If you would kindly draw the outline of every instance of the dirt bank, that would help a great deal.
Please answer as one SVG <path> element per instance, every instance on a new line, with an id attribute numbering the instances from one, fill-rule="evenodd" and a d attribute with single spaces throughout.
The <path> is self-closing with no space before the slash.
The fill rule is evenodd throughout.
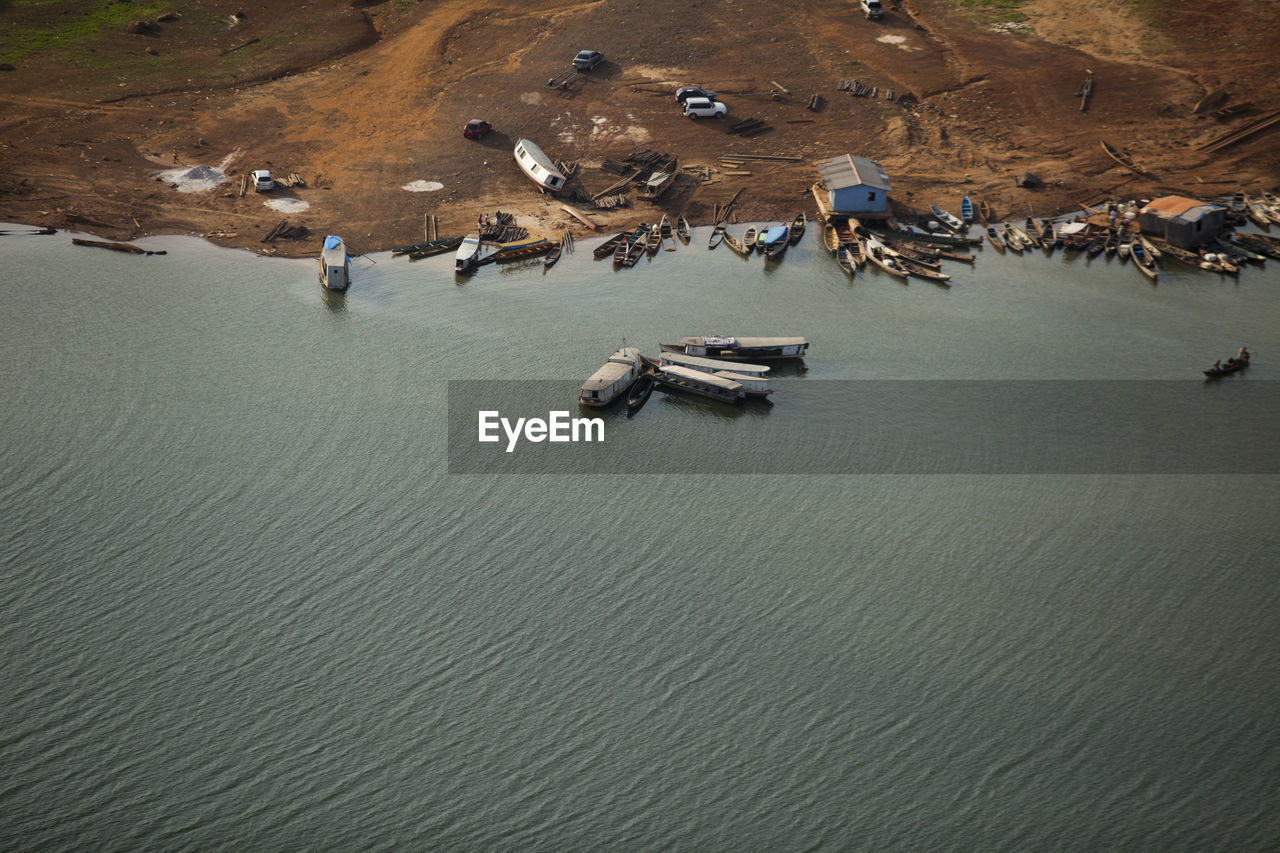
<path id="1" fill-rule="evenodd" d="M 870 23 L 849 3 L 800 0 L 760 8 L 734 2 L 532 2 L 509 8 L 456 0 L 351 5 L 317 0 L 302 6 L 270 0 L 252 6 L 174 3 L 179 16 L 140 36 L 114 28 L 23 53 L 14 46 L 33 25 L 29 7 L 0 11 L 9 33 L 0 47 L 16 68 L 0 74 L 0 219 L 84 229 L 120 240 L 158 233 L 207 233 L 219 243 L 310 256 L 324 233 L 342 233 L 356 252 L 422 240 L 424 215 L 438 215 L 442 233 L 462 233 L 482 210 L 511 210 L 530 230 L 584 229 L 516 170 L 510 148 L 522 136 L 581 168 L 571 189 L 590 196 L 617 180 L 601 164 L 650 148 L 711 169 L 708 183 L 685 176 L 660 202 L 591 214 L 605 228 L 652 220 L 660 210 L 705 223 L 714 205 L 739 191 L 738 219 L 778 220 L 814 206 L 806 193 L 820 160 L 850 151 L 882 161 L 901 210 L 956 205 L 963 194 L 985 197 L 1000 215 L 1049 214 L 1109 195 L 1144 197 L 1168 191 L 1207 196 L 1280 184 L 1280 148 L 1269 130 L 1212 154 L 1200 146 L 1280 108 L 1279 23 L 1269 2 L 1201 3 L 1193 11 L 1160 1 L 1119 8 L 1101 0 L 1026 2 L 1017 26 L 994 32 L 994 16 L 943 0 L 910 0 Z M 691 121 L 678 114 L 671 92 L 685 82 L 714 87 L 731 109 L 729 121 Z M 240 176 L 255 167 L 300 176 L 306 185 L 261 195 L 238 193 Z M 584 46 L 604 50 L 607 62 L 561 91 L 544 86 Z M 802 158 L 796 164 L 721 167 L 718 157 L 734 153 L 782 154 Z M 1156 179 L 1127 172 L 1103 155 L 1102 139 L 1128 150 Z M 1193 107 L 1212 91 L 1221 91 L 1222 106 L 1251 104 L 1231 115 L 1193 114 Z M 309 230 L 311 240 L 260 242 L 282 220 Z M 460 126 L 471 117 L 487 118 L 496 130 L 480 142 L 462 139 Z M 745 117 L 763 120 L 771 130 L 751 139 L 731 134 L 728 127 Z M 878 97 L 855 97 L 838 87 L 843 79 L 878 87 Z M 191 193 L 187 175 L 207 179 L 216 169 L 226 181 Z M 1076 92 L 1087 77 L 1095 83 L 1085 111 Z M 1044 180 L 1037 190 L 1015 186 L 1027 171 Z M 89 3 L 55 3 L 72 18 Z M 805 106 L 814 93 L 825 102 L 816 113 Z"/>

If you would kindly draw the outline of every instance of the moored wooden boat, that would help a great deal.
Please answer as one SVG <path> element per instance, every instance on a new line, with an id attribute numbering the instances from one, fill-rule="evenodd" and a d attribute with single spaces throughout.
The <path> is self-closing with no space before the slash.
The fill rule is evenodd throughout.
<path id="1" fill-rule="evenodd" d="M 1272 221 L 1261 202 L 1253 197 L 1245 196 L 1245 211 L 1248 218 L 1261 228 L 1268 231 Z"/>
<path id="2" fill-rule="evenodd" d="M 849 241 L 842 243 L 847 248 L 851 259 L 857 268 L 861 269 L 865 267 L 867 258 L 866 245 L 864 240 L 859 234 L 853 233 Z"/>
<path id="3" fill-rule="evenodd" d="M 460 244 L 463 238 L 462 236 L 457 236 L 416 243 L 392 248 L 392 255 L 408 254 L 414 256 L 425 257 L 454 249 Z"/>
<path id="4" fill-rule="evenodd" d="M 981 221 L 985 223 L 989 223 L 993 221 L 992 209 L 986 200 L 979 200 L 977 211 Z"/>
<path id="5" fill-rule="evenodd" d="M 687 244 L 691 241 L 691 227 L 682 212 L 678 217 L 675 228 L 677 236 Z"/>
<path id="6" fill-rule="evenodd" d="M 1006 245 L 994 225 L 988 225 L 986 231 L 988 239 L 993 247 L 999 252 L 1003 254 L 1006 250 Z"/>
<path id="7" fill-rule="evenodd" d="M 950 276 L 919 262 L 899 256 L 894 259 L 899 267 L 907 272 L 908 274 L 938 282 L 948 282 Z"/>
<path id="8" fill-rule="evenodd" d="M 1158 268 L 1155 260 L 1144 248 L 1141 241 L 1135 241 L 1131 247 L 1131 254 L 1136 266 L 1137 266 L 1142 274 L 1154 282 L 1158 275 Z"/>
<path id="9" fill-rule="evenodd" d="M 410 261 L 416 261 L 456 249 L 463 240 L 462 235 L 433 241 L 429 241 L 429 245 L 408 252 L 407 255 Z"/>
<path id="10" fill-rule="evenodd" d="M 725 230 L 722 236 L 723 243 L 736 253 L 744 257 L 748 256 L 751 250 L 742 241 L 735 237 L 729 232 Z"/>
<path id="11" fill-rule="evenodd" d="M 713 231 L 708 240 L 708 249 L 714 249 L 722 240 L 725 232 L 725 228 L 723 224 L 716 224 L 713 229 Z"/>
<path id="12" fill-rule="evenodd" d="M 840 243 L 838 234 L 834 225 L 828 223 L 824 226 L 823 233 L 823 238 L 824 244 L 828 251 L 834 253 L 838 250 Z"/>
<path id="13" fill-rule="evenodd" d="M 1008 224 L 1006 227 L 1006 236 L 1011 242 L 1016 241 L 1021 249 L 1032 248 L 1034 244 L 1030 236 L 1024 231 L 1016 225 Z"/>
<path id="14" fill-rule="evenodd" d="M 652 226 L 646 240 L 646 250 L 647 254 L 652 255 L 656 254 L 661 247 L 662 238 L 660 222 Z"/>
<path id="15" fill-rule="evenodd" d="M 623 231 L 610 238 L 593 250 L 593 256 L 597 259 L 601 259 L 614 253 L 620 243 L 624 243 L 629 235 L 629 232 Z"/>
<path id="16" fill-rule="evenodd" d="M 743 244 L 748 253 L 752 252 L 756 248 L 757 230 L 754 226 L 749 226 L 746 230 L 742 239 Z"/>
<path id="17" fill-rule="evenodd" d="M 794 217 L 792 222 L 788 229 L 787 241 L 790 245 L 794 245 L 799 242 L 805 231 L 807 220 L 806 213 L 800 212 Z"/>
<path id="18" fill-rule="evenodd" d="M 503 244 L 499 249 L 494 258 L 496 262 L 501 263 L 541 256 L 552 250 L 556 245 L 543 238 L 535 240 L 512 244 Z"/>
<path id="19" fill-rule="evenodd" d="M 966 223 L 971 222 L 974 218 L 974 206 L 969 196 L 965 195 L 961 202 L 961 218 Z"/>
<path id="20" fill-rule="evenodd" d="M 936 219 L 953 232 L 958 232 L 964 230 L 964 224 L 962 220 L 947 211 L 936 205 L 930 205 L 930 209 Z"/>
<path id="21" fill-rule="evenodd" d="M 842 243 L 837 247 L 836 256 L 837 263 L 841 269 L 849 275 L 854 277 L 856 265 L 852 256 L 850 244 Z"/>
<path id="22" fill-rule="evenodd" d="M 785 239 L 774 242 L 766 247 L 764 254 L 767 261 L 779 261 L 785 253 L 787 249 L 791 244 L 789 239 Z"/>
<path id="23" fill-rule="evenodd" d="M 885 246 L 877 240 L 867 240 L 867 259 L 886 272 L 905 281 L 908 275 L 907 271 L 902 268 L 895 259 L 884 253 Z"/>
<path id="24" fill-rule="evenodd" d="M 774 247 L 777 242 L 786 242 L 789 230 L 787 226 L 782 225 L 759 229 L 757 234 L 756 245 L 756 250 L 763 255 L 767 255 L 768 250 Z"/>
<path id="25" fill-rule="evenodd" d="M 628 416 L 632 415 L 641 409 L 650 396 L 655 384 L 654 372 L 643 372 L 632 385 L 628 393 L 627 402 Z"/>

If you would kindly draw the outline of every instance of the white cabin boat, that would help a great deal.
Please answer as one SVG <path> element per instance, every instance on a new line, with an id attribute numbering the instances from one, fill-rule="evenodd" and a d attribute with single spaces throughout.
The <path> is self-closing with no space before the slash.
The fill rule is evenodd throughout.
<path id="1" fill-rule="evenodd" d="M 726 377 L 672 364 L 660 366 L 655 376 L 656 387 L 663 390 L 671 390 L 699 395 L 726 402 L 734 403 L 744 401 L 746 393 L 742 382 Z"/>
<path id="2" fill-rule="evenodd" d="M 557 168 L 555 164 L 536 144 L 525 138 L 517 140 L 514 150 L 514 156 L 517 163 L 527 176 L 542 187 L 555 191 L 563 188 L 567 177 Z"/>
<path id="3" fill-rule="evenodd" d="M 494 260 L 502 247 L 498 244 L 482 240 L 477 232 L 464 237 L 455 254 L 455 273 L 470 273 L 480 265 Z"/>
<path id="4" fill-rule="evenodd" d="M 769 337 L 700 336 L 685 338 L 678 344 L 659 344 L 663 352 L 683 353 L 687 355 L 737 361 L 767 361 L 787 359 L 803 359 L 810 343 L 802 337 Z"/>
<path id="5" fill-rule="evenodd" d="M 349 263 L 344 243 L 341 237 L 330 235 L 325 238 L 319 262 L 319 279 L 326 289 L 334 291 L 345 291 L 350 284 Z"/>
<path id="6" fill-rule="evenodd" d="M 703 358 L 679 353 L 661 353 L 659 366 L 676 365 L 722 377 L 738 382 L 743 385 L 746 395 L 750 397 L 766 397 L 773 391 L 768 373 L 772 370 L 768 366 Z"/>
<path id="7" fill-rule="evenodd" d="M 642 372 L 644 363 L 638 348 L 630 347 L 622 347 L 610 356 L 608 361 L 585 382 L 580 392 L 579 401 L 582 405 L 597 406 L 604 406 L 628 391 Z"/>

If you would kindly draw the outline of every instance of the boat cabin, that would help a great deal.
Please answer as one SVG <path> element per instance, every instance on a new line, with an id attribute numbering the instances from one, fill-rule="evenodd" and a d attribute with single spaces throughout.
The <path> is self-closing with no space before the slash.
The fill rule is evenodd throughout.
<path id="1" fill-rule="evenodd" d="M 530 179 L 547 189 L 554 190 L 562 189 L 566 181 L 566 176 L 559 170 L 551 159 L 535 144 L 527 139 L 522 138 L 517 141 L 514 151 L 514 156 L 519 166 Z"/>
<path id="2" fill-rule="evenodd" d="M 826 190 L 831 210 L 838 214 L 856 215 L 865 218 L 887 217 L 889 213 L 888 202 L 890 182 L 882 167 L 876 162 L 847 153 L 820 164 L 818 168 L 822 183 Z"/>
<path id="3" fill-rule="evenodd" d="M 320 258 L 319 273 L 319 279 L 326 289 L 337 291 L 344 291 L 348 288 L 350 280 L 349 273 L 349 263 L 344 243 L 341 237 L 330 235 L 325 238 Z"/>

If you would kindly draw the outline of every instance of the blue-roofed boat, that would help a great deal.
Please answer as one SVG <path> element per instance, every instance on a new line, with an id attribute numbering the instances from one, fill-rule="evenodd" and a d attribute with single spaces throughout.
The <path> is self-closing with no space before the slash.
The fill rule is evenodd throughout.
<path id="1" fill-rule="evenodd" d="M 344 291 L 348 288 L 350 280 L 349 271 L 349 261 L 343 240 L 340 236 L 329 235 L 325 239 L 320 258 L 319 279 L 326 289 L 337 291 Z"/>

